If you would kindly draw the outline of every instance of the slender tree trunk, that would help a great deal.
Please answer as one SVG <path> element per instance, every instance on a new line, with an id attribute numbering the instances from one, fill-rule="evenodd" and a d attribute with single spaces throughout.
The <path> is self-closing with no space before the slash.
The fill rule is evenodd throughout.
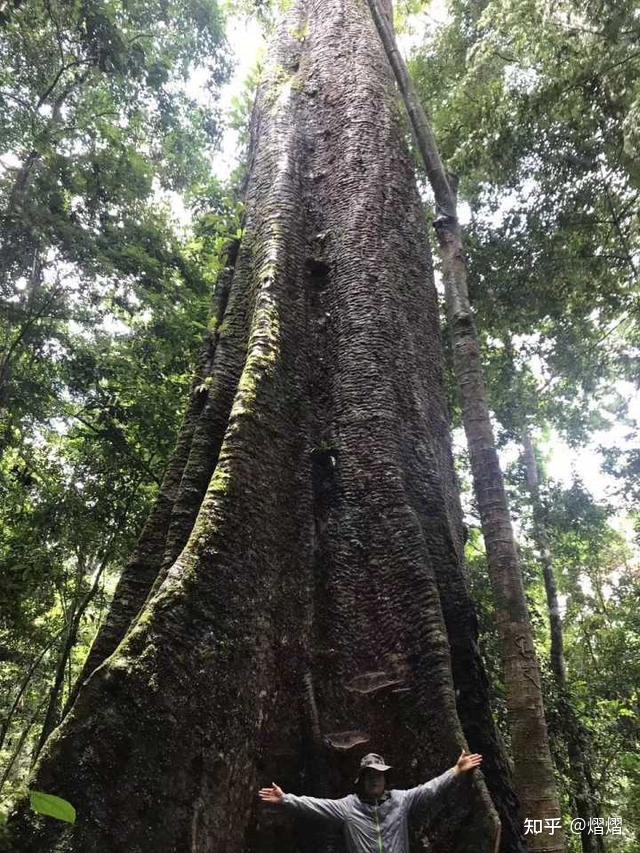
<path id="1" fill-rule="evenodd" d="M 49 692 L 47 707 L 42 726 L 33 755 L 34 760 L 38 755 L 50 733 L 59 722 L 61 711 L 61 695 L 67 662 L 70 656 L 77 637 L 77 625 L 73 616 L 72 621 L 64 637 L 59 653 L 53 683 Z"/>
<path id="2" fill-rule="evenodd" d="M 0 778 L 0 794 L 5 784 L 10 777 L 14 766 L 24 747 L 30 732 L 47 701 L 46 695 L 37 707 L 33 712 L 22 731 L 17 743 L 8 761 Z"/>
<path id="3" fill-rule="evenodd" d="M 161 562 L 154 545 L 151 592 L 112 652 L 86 678 L 68 715 L 45 744 L 33 783 L 74 803 L 79 814 L 75 826 L 35 820 L 23 804 L 9 822 L 13 846 L 25 853 L 181 851 L 204 853 L 283 853 L 342 850 L 342 841 L 317 836 L 305 826 L 297 837 L 287 814 L 258 807 L 256 788 L 275 779 L 286 790 L 337 796 L 350 792 L 361 753 L 374 749 L 390 755 L 398 788 L 414 784 L 452 766 L 464 744 L 481 749 L 497 783 L 503 828 L 516 824 L 515 806 L 489 709 L 486 682 L 476 645 L 477 627 L 463 572 L 461 514 L 455 487 L 443 383 L 437 304 L 425 226 L 392 78 L 366 5 L 359 0 L 300 0 L 283 20 L 254 109 L 246 227 L 211 368 L 210 409 L 203 408 L 175 471 Z M 480 774 L 460 781 L 447 811 L 428 828 L 433 853 L 494 853 L 499 820 Z M 507 832 L 509 853 L 524 850 L 516 834 Z"/>
<path id="4" fill-rule="evenodd" d="M 603 853 L 605 846 L 603 837 L 589 833 L 589 819 L 600 816 L 600 805 L 591 781 L 591 774 L 585 747 L 586 733 L 574 710 L 569 689 L 564 651 L 563 628 L 557 589 L 550 548 L 544 509 L 540 496 L 540 474 L 534 445 L 530 432 L 525 430 L 522 439 L 528 486 L 533 510 L 534 539 L 543 571 L 550 625 L 551 643 L 551 664 L 558 691 L 560 718 L 567 745 L 570 775 L 573 783 L 573 795 L 576 816 L 585 820 L 585 829 L 580 833 L 583 853 Z"/>
<path id="5" fill-rule="evenodd" d="M 448 323 L 452 335 L 454 367 L 462 399 L 463 419 L 469 450 L 474 484 L 487 551 L 490 574 L 502 647 L 516 785 L 523 817 L 542 819 L 545 832 L 527 837 L 530 850 L 561 851 L 567 849 L 563 831 L 546 829 L 548 820 L 558 820 L 561 816 L 545 719 L 541 684 L 514 535 L 489 412 L 478 338 L 468 297 L 466 268 L 461 230 L 457 216 L 456 182 L 443 166 L 432 129 L 413 87 L 404 62 L 398 51 L 391 25 L 378 0 L 367 0 L 400 89 L 434 195 L 439 215 L 434 223 L 441 253 Z"/>
<path id="6" fill-rule="evenodd" d="M 38 756 L 50 733 L 64 715 L 67 709 L 61 707 L 62 699 L 62 691 L 66 669 L 71 667 L 71 654 L 76 642 L 82 618 L 97 592 L 101 578 L 110 560 L 115 536 L 113 536 L 104 550 L 100 564 L 97 568 L 91 586 L 83 596 L 79 598 L 79 586 L 84 570 L 84 560 L 79 560 L 80 571 L 77 580 L 77 587 L 65 637 L 61 649 L 45 718 L 35 751 L 34 758 Z M 120 524 L 124 524 L 137 491 L 137 484 L 131 494 L 120 519 Z"/>
<path id="7" fill-rule="evenodd" d="M 10 708 L 0 724 L 0 751 L 2 750 L 7 733 L 11 725 L 13 718 L 21 699 L 25 692 L 39 665 L 44 657 L 59 636 L 54 634 L 48 641 L 29 667 L 19 685 L 15 696 Z"/>
<path id="8" fill-rule="evenodd" d="M 522 437 L 525 464 L 527 476 L 527 482 L 532 506 L 535 542 L 542 568 L 550 622 L 551 648 L 551 664 L 554 675 L 559 685 L 566 686 L 566 665 L 564 651 L 563 628 L 557 587 L 549 545 L 543 507 L 540 498 L 539 483 L 540 479 L 534 444 L 529 431 L 525 430 Z"/>

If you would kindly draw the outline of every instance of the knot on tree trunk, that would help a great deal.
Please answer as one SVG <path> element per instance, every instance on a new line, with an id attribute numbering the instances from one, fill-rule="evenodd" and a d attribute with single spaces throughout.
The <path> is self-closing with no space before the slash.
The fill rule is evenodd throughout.
<path id="1" fill-rule="evenodd" d="M 439 237 L 445 233 L 451 233 L 455 230 L 457 223 L 457 217 L 454 215 L 441 212 L 433 221 L 433 226 Z"/>

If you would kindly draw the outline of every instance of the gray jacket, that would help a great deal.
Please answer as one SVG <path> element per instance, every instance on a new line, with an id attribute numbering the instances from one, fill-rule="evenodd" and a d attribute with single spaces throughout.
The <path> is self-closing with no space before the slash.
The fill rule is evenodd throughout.
<path id="1" fill-rule="evenodd" d="M 419 786 L 404 790 L 391 789 L 380 800 L 367 802 L 354 793 L 340 799 L 324 799 L 285 793 L 283 803 L 288 810 L 300 814 L 322 819 L 342 829 L 349 853 L 409 853 L 408 817 L 419 810 L 432 811 L 439 795 L 451 786 L 458 776 L 453 767 L 441 775 Z"/>

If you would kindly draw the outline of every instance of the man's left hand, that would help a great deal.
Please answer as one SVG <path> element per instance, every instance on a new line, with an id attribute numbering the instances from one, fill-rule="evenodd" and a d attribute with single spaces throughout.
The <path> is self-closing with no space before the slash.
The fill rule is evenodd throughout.
<path id="1" fill-rule="evenodd" d="M 456 771 L 458 774 L 470 771 L 480 766 L 483 757 L 479 754 L 471 753 L 465 750 L 463 750 L 455 766 Z"/>

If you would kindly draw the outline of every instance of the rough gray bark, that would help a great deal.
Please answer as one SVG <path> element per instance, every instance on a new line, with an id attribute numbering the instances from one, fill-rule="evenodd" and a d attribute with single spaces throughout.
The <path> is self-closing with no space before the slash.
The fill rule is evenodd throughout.
<path id="1" fill-rule="evenodd" d="M 401 93 L 434 195 L 439 216 L 434 223 L 440 248 L 448 323 L 452 335 L 454 368 L 462 399 L 463 420 L 469 451 L 474 485 L 486 547 L 502 649 L 516 786 L 520 801 L 522 817 L 541 818 L 546 828 L 546 819 L 559 819 L 561 815 L 545 719 L 541 684 L 514 535 L 490 417 L 478 338 L 468 297 L 466 268 L 461 228 L 457 216 L 456 182 L 453 176 L 448 175 L 441 160 L 434 135 L 398 50 L 388 16 L 378 0 L 367 0 Z M 564 834 L 555 830 L 528 837 L 529 850 L 563 851 L 567 848 Z"/>
<path id="2" fill-rule="evenodd" d="M 398 788 L 415 784 L 451 766 L 465 743 L 481 752 L 496 779 L 503 826 L 515 825 L 515 809 L 493 723 L 476 643 L 476 626 L 462 568 L 462 528 L 450 450 L 436 299 L 425 225 L 392 78 L 366 5 L 359 0 L 300 0 L 280 28 L 254 112 L 252 166 L 246 196 L 247 221 L 211 369 L 210 410 L 197 418 L 162 546 L 172 562 L 165 572 L 157 562 L 157 583 L 113 652 L 88 676 L 66 718 L 44 747 L 33 785 L 75 804 L 79 819 L 73 828 L 34 818 L 22 807 L 10 822 L 14 845 L 25 853 L 187 851 L 205 853 L 280 853 L 341 850 L 341 841 L 307 833 L 281 813 L 258 807 L 256 788 L 275 779 L 286 790 L 339 796 L 351 790 L 359 756 L 373 748 L 390 756 Z M 494 853 L 498 821 L 479 773 L 429 829 L 432 853 Z M 523 851 L 517 835 L 511 833 L 508 853 Z M 177 544 L 189 527 L 186 545 Z"/>
<path id="3" fill-rule="evenodd" d="M 543 572 L 550 626 L 551 648 L 551 665 L 557 687 L 560 716 L 567 747 L 570 774 L 573 785 L 573 796 L 576 816 L 585 820 L 585 827 L 580 834 L 583 853 L 605 853 L 604 837 L 589 833 L 589 819 L 600 816 L 601 808 L 597 797 L 587 756 L 586 733 L 575 712 L 571 699 L 564 652 L 563 629 L 557 587 L 550 548 L 544 509 L 540 494 L 540 475 L 535 448 L 530 432 L 525 428 L 522 439 L 528 486 L 533 510 L 534 540 Z"/>

